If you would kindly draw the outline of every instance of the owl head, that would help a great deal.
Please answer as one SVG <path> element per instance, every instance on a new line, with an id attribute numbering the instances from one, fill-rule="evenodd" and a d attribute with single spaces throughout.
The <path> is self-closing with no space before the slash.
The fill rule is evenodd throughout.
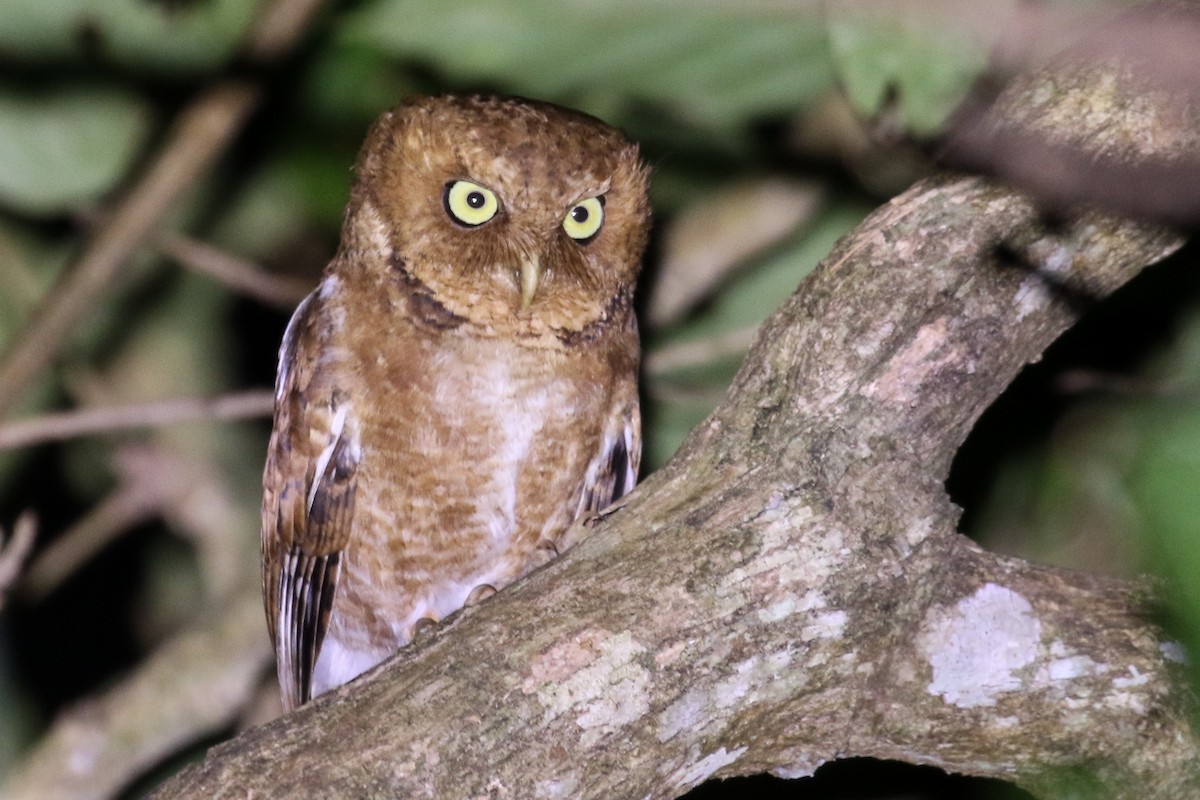
<path id="1" fill-rule="evenodd" d="M 347 222 L 390 250 L 390 270 L 400 269 L 429 290 L 450 312 L 485 326 L 531 325 L 576 331 L 609 313 L 617 297 L 628 303 L 628 292 L 635 282 L 648 230 L 647 170 L 635 145 L 616 129 L 583 113 L 525 99 L 479 96 L 442 96 L 412 99 L 384 114 L 374 125 L 359 156 Z"/>

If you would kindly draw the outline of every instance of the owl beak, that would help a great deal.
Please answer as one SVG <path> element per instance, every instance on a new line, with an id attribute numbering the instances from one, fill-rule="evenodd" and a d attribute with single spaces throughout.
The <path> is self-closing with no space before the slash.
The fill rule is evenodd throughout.
<path id="1" fill-rule="evenodd" d="M 541 272 L 539 256 L 532 255 L 520 264 L 519 280 L 521 296 L 521 311 L 526 311 L 532 302 L 537 291 Z"/>

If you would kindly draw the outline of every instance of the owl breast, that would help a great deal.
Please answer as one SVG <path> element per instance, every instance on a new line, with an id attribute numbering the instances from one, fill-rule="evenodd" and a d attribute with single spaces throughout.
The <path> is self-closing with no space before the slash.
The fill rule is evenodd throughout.
<path id="1" fill-rule="evenodd" d="M 525 347 L 511 340 L 412 336 L 400 362 L 379 357 L 365 359 L 362 376 L 369 406 L 354 409 L 362 455 L 359 477 L 359 507 L 328 632 L 314 675 L 314 694 L 345 682 L 408 642 L 419 619 L 438 620 L 462 607 L 476 586 L 500 588 L 539 564 L 539 544 L 554 543 L 571 523 L 578 508 L 587 466 L 600 449 L 615 400 L 601 354 Z"/>

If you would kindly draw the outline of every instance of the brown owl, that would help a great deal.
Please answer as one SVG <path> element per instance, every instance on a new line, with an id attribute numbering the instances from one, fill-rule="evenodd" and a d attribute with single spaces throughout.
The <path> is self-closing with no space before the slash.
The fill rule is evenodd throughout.
<path id="1" fill-rule="evenodd" d="M 262 551 L 264 597 L 285 707 L 290 709 L 353 678 L 407 644 L 416 629 L 492 593 L 552 557 L 565 528 L 582 515 L 600 510 L 634 486 L 640 457 L 640 420 L 636 381 L 640 348 L 631 300 L 648 229 L 647 174 L 635 144 L 596 118 L 547 104 L 511 98 L 447 96 L 412 100 L 379 118 L 361 149 L 339 249 L 317 289 L 296 309 L 281 346 L 273 429 L 264 476 Z"/>

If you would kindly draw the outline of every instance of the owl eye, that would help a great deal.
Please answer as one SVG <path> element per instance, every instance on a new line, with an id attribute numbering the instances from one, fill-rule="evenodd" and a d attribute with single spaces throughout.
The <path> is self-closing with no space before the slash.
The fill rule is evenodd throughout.
<path id="1" fill-rule="evenodd" d="M 499 210 L 499 203 L 495 194 L 485 187 L 466 180 L 458 180 L 447 184 L 443 200 L 445 209 L 452 219 L 461 224 L 470 227 L 476 227 L 492 219 Z"/>
<path id="2" fill-rule="evenodd" d="M 585 199 L 573 206 L 564 218 L 562 224 L 564 231 L 573 239 L 583 241 L 589 240 L 597 234 L 603 224 L 604 216 L 604 199 L 601 195 Z"/>

